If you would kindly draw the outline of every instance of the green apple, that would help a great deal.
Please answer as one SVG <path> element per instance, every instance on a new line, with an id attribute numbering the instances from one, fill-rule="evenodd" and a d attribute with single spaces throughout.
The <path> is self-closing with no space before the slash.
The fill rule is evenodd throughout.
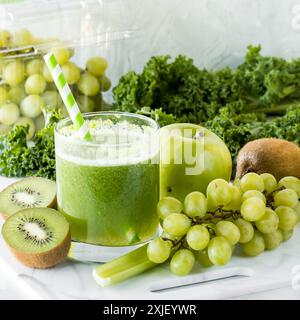
<path id="1" fill-rule="evenodd" d="M 222 178 L 228 181 L 230 180 L 232 169 L 232 161 L 230 153 L 224 142 L 216 135 L 207 129 L 195 124 L 178 123 L 163 127 L 160 132 L 160 197 L 171 196 L 183 202 L 186 195 L 194 191 L 199 191 L 205 194 L 208 184 L 213 180 L 217 178 Z"/>

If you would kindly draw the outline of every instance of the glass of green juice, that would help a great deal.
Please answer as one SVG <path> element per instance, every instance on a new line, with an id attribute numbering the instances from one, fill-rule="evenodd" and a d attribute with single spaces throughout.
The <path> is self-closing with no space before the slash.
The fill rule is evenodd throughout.
<path id="1" fill-rule="evenodd" d="M 91 141 L 83 141 L 69 117 L 57 123 L 55 134 L 56 170 L 57 178 L 57 195 L 58 209 L 65 215 L 71 226 L 71 233 L 73 241 L 108 247 L 120 247 L 138 245 L 151 239 L 156 235 L 159 221 L 156 212 L 156 207 L 159 195 L 159 127 L 155 121 L 147 117 L 135 114 L 115 112 L 84 113 L 84 119 L 92 137 Z"/>

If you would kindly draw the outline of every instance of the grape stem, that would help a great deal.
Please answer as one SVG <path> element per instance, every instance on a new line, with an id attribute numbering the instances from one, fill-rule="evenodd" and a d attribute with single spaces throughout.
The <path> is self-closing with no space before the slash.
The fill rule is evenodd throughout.
<path id="1" fill-rule="evenodd" d="M 266 205 L 273 209 L 274 211 L 274 205 L 273 207 L 274 200 L 274 196 L 277 192 L 282 190 L 286 188 L 283 186 L 278 188 L 277 188 L 271 192 L 271 193 L 267 195 L 265 194 L 267 198 Z"/>

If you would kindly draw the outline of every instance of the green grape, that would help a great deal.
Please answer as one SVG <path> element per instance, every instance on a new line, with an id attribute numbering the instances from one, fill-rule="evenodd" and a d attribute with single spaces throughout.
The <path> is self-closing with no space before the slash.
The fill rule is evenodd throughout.
<path id="1" fill-rule="evenodd" d="M 25 46 L 29 45 L 33 43 L 33 37 L 31 33 L 26 29 L 21 29 L 16 32 L 15 33 L 13 38 L 13 42 L 15 46 Z"/>
<path id="2" fill-rule="evenodd" d="M 71 85 L 77 83 L 80 78 L 80 69 L 72 62 L 67 61 L 63 66 L 62 64 L 62 71 L 67 83 Z"/>
<path id="3" fill-rule="evenodd" d="M 215 226 L 215 231 L 216 235 L 221 236 L 222 236 L 227 239 L 230 244 L 233 245 L 239 242 L 240 238 L 240 233 L 239 229 L 233 222 L 227 221 L 219 221 Z"/>
<path id="4" fill-rule="evenodd" d="M 93 96 L 97 95 L 98 92 L 99 94 L 100 87 L 97 78 L 93 76 L 94 75 L 88 73 L 84 73 L 80 78 L 80 79 L 77 84 L 79 91 L 83 94 L 87 96 Z"/>
<path id="5" fill-rule="evenodd" d="M 294 228 L 298 222 L 298 216 L 296 212 L 291 208 L 289 207 L 281 206 L 275 209 L 275 211 L 279 218 L 279 228 L 283 230 L 290 230 Z"/>
<path id="6" fill-rule="evenodd" d="M 163 227 L 164 231 L 171 235 L 176 236 L 181 236 L 185 235 L 188 231 L 190 227 L 191 223 L 191 221 L 186 215 L 178 213 L 172 213 L 165 218 L 163 222 Z"/>
<path id="7" fill-rule="evenodd" d="M 296 192 L 292 189 L 286 189 L 276 192 L 275 196 L 274 197 L 274 203 L 275 207 L 284 206 L 290 207 L 292 208 L 296 206 L 298 202 L 298 197 Z"/>
<path id="8" fill-rule="evenodd" d="M 25 117 L 34 118 L 38 117 L 42 112 L 42 108 L 43 108 L 45 104 L 43 99 L 38 95 L 30 95 L 28 96 L 22 100 L 21 105 L 21 112 Z"/>
<path id="9" fill-rule="evenodd" d="M 205 195 L 200 192 L 195 191 L 190 193 L 185 197 L 184 204 L 184 211 L 188 216 L 192 218 L 197 217 L 202 217 L 206 214 L 207 208 L 207 200 L 205 196 Z"/>
<path id="10" fill-rule="evenodd" d="M 194 266 L 195 263 L 195 259 L 194 255 L 190 250 L 186 249 L 179 249 L 174 255 L 171 260 L 170 264 L 170 268 L 171 272 L 177 275 L 183 276 L 189 274 L 192 270 Z"/>
<path id="11" fill-rule="evenodd" d="M 52 52 L 53 52 L 55 56 L 58 63 L 58 64 L 63 65 L 69 60 L 70 56 L 70 50 L 69 52 L 68 48 L 64 48 L 60 47 L 61 48 L 54 48 Z"/>
<path id="12" fill-rule="evenodd" d="M 2 76 L 4 81 L 8 84 L 12 86 L 16 86 L 22 82 L 23 82 L 25 75 L 25 70 L 24 65 L 21 61 L 18 60 L 10 62 L 4 67 Z"/>
<path id="13" fill-rule="evenodd" d="M 246 191 L 242 196 L 242 201 L 241 199 L 242 204 L 246 199 L 253 197 L 259 198 L 264 201 L 265 204 L 266 202 L 266 198 L 263 193 L 259 192 L 261 191 L 253 190 L 250 190 Z"/>
<path id="14" fill-rule="evenodd" d="M 255 224 L 258 230 L 263 233 L 266 234 L 275 232 L 278 228 L 279 224 L 279 219 L 275 211 L 267 207 L 264 215 L 261 219 L 255 222 Z"/>
<path id="15" fill-rule="evenodd" d="M 241 218 L 238 218 L 238 219 L 234 221 L 234 223 L 239 229 L 240 233 L 240 237 L 239 242 L 242 243 L 246 243 L 248 242 L 253 238 L 254 234 L 254 230 L 253 225 L 249 222 Z"/>
<path id="16" fill-rule="evenodd" d="M 154 239 L 150 242 L 149 243 L 147 247 L 147 253 L 149 260 L 155 263 L 162 263 L 166 261 L 169 257 L 171 253 L 172 244 L 171 241 L 166 241 L 158 237 Z"/>
<path id="17" fill-rule="evenodd" d="M 157 212 L 158 216 L 162 219 L 164 219 L 169 215 L 173 213 L 181 213 L 183 210 L 183 205 L 180 201 L 175 198 L 171 197 L 164 197 L 158 202 L 157 207 Z"/>
<path id="18" fill-rule="evenodd" d="M 231 194 L 231 201 L 226 205 L 224 207 L 225 210 L 239 210 L 241 205 L 241 201 L 242 195 L 241 191 L 238 187 L 233 185 L 228 185 L 230 186 Z"/>
<path id="19" fill-rule="evenodd" d="M 207 191 L 207 197 L 209 201 L 210 202 L 215 206 L 226 205 L 230 203 L 231 199 L 231 194 L 232 192 L 228 182 L 223 179 L 216 179 L 212 181 L 208 184 Z"/>
<path id="20" fill-rule="evenodd" d="M 247 199 L 242 203 L 241 210 L 241 214 L 243 218 L 247 221 L 253 222 L 259 220 L 264 216 L 266 208 L 266 205 L 263 200 L 260 199 L 255 197 L 252 197 Z"/>
<path id="21" fill-rule="evenodd" d="M 101 57 L 93 57 L 88 60 L 86 64 L 87 70 L 92 74 L 96 76 L 102 76 L 104 73 L 108 66 L 107 60 Z"/>
<path id="22" fill-rule="evenodd" d="M 290 230 L 278 230 L 281 232 L 282 238 L 282 242 L 288 241 L 293 235 L 294 230 L 292 229 Z"/>
<path id="23" fill-rule="evenodd" d="M 98 79 L 100 87 L 100 89 L 103 93 L 104 92 L 108 91 L 111 87 L 112 84 L 111 83 L 110 79 L 105 75 L 102 76 Z"/>
<path id="24" fill-rule="evenodd" d="M 245 192 L 249 190 L 257 190 L 261 192 L 265 191 L 264 190 L 264 181 L 262 177 L 255 173 L 251 172 L 249 173 L 248 173 L 241 178 L 240 183 L 242 191 Z"/>
<path id="25" fill-rule="evenodd" d="M 262 236 L 259 232 L 255 231 L 253 237 L 249 242 L 242 244 L 243 252 L 244 250 L 245 255 L 250 256 L 256 256 L 263 252 L 265 249 L 265 245 L 264 240 Z"/>
<path id="26" fill-rule="evenodd" d="M 12 36 L 10 32 L 6 30 L 1 30 L 0 33 L 0 46 L 1 48 L 6 47 L 8 47 L 11 40 Z"/>
<path id="27" fill-rule="evenodd" d="M 196 260 L 200 262 L 200 264 L 204 267 L 209 267 L 213 265 L 213 264 L 210 260 L 208 256 L 208 249 L 204 249 L 206 250 L 200 250 L 195 252 L 195 256 Z"/>
<path id="28" fill-rule="evenodd" d="M 3 124 L 7 125 L 11 125 L 16 122 L 19 117 L 20 113 L 18 106 L 16 104 L 9 102 L 6 103 L 0 106 L 0 122 Z"/>
<path id="29" fill-rule="evenodd" d="M 264 190 L 265 190 L 267 194 L 269 194 L 276 189 L 277 186 L 277 182 L 275 177 L 271 174 L 267 173 L 264 173 L 260 175 L 264 182 Z"/>
<path id="30" fill-rule="evenodd" d="M 24 117 L 21 117 L 15 122 L 14 127 L 18 125 L 26 126 L 29 125 L 29 130 L 27 135 L 26 138 L 28 140 L 32 139 L 33 136 L 35 132 L 35 125 L 32 119 Z"/>
<path id="31" fill-rule="evenodd" d="M 188 231 L 186 238 L 188 244 L 191 249 L 196 250 L 202 250 L 206 248 L 210 240 L 210 234 L 208 230 L 205 226 L 199 225 L 193 225 Z"/>
<path id="32" fill-rule="evenodd" d="M 263 236 L 265 245 L 265 249 L 270 250 L 272 250 L 278 247 L 282 241 L 283 239 L 282 233 L 278 230 L 275 231 L 271 233 L 265 234 L 263 234 Z"/>
<path id="33" fill-rule="evenodd" d="M 43 67 L 42 74 L 44 78 L 47 82 L 52 83 L 53 81 L 52 75 L 51 74 L 47 66 L 44 63 Z"/>
<path id="34" fill-rule="evenodd" d="M 300 197 L 300 179 L 297 178 L 292 176 L 288 176 L 283 178 L 278 182 L 278 186 L 280 187 L 284 187 L 289 189 L 293 189 L 297 194 L 299 199 Z"/>
<path id="35" fill-rule="evenodd" d="M 77 102 L 78 102 L 79 107 L 81 112 L 83 113 L 90 112 L 94 111 L 95 107 L 95 103 L 94 102 L 90 97 L 86 96 L 80 95 Z"/>
<path id="36" fill-rule="evenodd" d="M 4 87 L 0 87 L 0 105 L 5 103 L 9 98 L 8 94 L 5 88 Z"/>
<path id="37" fill-rule="evenodd" d="M 232 248 L 230 244 L 227 239 L 221 236 L 216 236 L 216 237 L 210 240 L 208 247 L 208 256 L 211 262 L 215 265 L 224 265 L 228 263 L 231 257 L 232 253 Z"/>
<path id="38" fill-rule="evenodd" d="M 58 92 L 53 90 L 48 90 L 50 91 L 45 91 L 42 96 L 42 98 L 44 101 L 44 105 L 48 108 L 52 110 L 57 110 L 63 103 L 61 98 Z"/>
<path id="39" fill-rule="evenodd" d="M 11 87 L 8 92 L 8 99 L 12 102 L 18 104 L 19 106 L 21 102 L 25 97 L 26 96 L 24 88 L 22 87 L 14 86 L 16 87 Z"/>
<path id="40" fill-rule="evenodd" d="M 28 75 L 39 74 L 41 74 L 43 69 L 44 63 L 41 59 L 32 59 L 34 60 L 30 60 L 26 65 L 26 71 Z"/>
<path id="41" fill-rule="evenodd" d="M 35 94 L 40 94 L 45 91 L 46 86 L 46 82 L 42 75 L 38 74 L 34 74 L 34 75 L 29 76 L 25 82 L 25 90 L 28 95 Z"/>
<path id="42" fill-rule="evenodd" d="M 298 217 L 298 222 L 300 222 L 300 201 L 298 201 L 297 205 L 293 208 L 295 211 Z"/>

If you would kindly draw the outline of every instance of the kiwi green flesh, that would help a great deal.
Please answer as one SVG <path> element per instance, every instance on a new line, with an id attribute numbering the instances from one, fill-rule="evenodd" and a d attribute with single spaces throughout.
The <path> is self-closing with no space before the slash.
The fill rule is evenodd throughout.
<path id="1" fill-rule="evenodd" d="M 55 182 L 44 178 L 34 177 L 32 178 L 28 178 L 18 181 L 4 189 L 0 194 L 0 211 L 3 215 L 8 216 L 26 208 L 41 207 L 54 207 L 56 202 L 56 186 Z"/>
<path id="2" fill-rule="evenodd" d="M 44 208 L 34 208 L 30 209 L 24 209 L 9 217 L 5 222 L 2 229 L 2 234 L 4 239 L 9 246 L 16 251 L 19 252 L 31 254 L 38 254 L 50 251 L 60 245 L 66 238 L 69 232 L 69 224 L 63 215 L 54 209 Z"/>

